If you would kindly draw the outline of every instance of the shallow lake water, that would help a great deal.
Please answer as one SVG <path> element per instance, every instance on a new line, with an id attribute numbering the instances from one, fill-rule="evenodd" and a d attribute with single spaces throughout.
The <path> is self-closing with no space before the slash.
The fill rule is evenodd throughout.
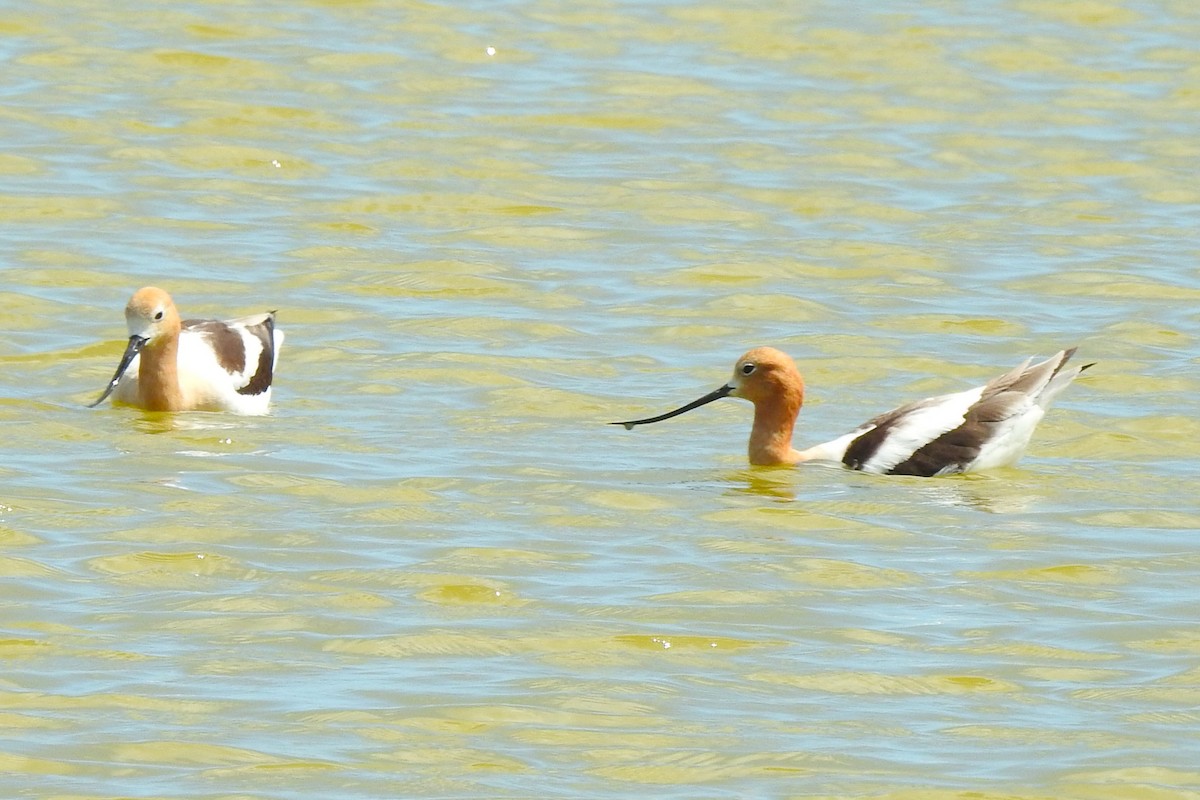
<path id="1" fill-rule="evenodd" d="M 1191 0 L 819 3 L 585 0 L 581 2 L 126 2 L 104 4 L 32 2 L 0 10 L 0 424 L 0 573 L 3 577 L 0 786 L 6 797 L 71 798 L 984 798 L 1195 798 L 1200 791 L 1200 458 L 1200 227 L 1200 10 Z M 870 476 L 828 468 L 749 469 L 744 454 L 751 409 L 733 399 L 633 433 L 603 423 L 665 411 L 723 384 L 737 355 L 763 343 L 795 356 L 810 387 L 796 444 L 822 442 L 903 401 L 976 385 L 1027 358 L 1074 345 L 1092 368 L 1058 400 L 1019 467 L 941 480 Z M 150 413 L 107 405 L 90 410 L 124 347 L 123 303 L 147 283 L 170 290 L 185 316 L 238 316 L 275 308 L 286 335 L 270 417 Z"/>

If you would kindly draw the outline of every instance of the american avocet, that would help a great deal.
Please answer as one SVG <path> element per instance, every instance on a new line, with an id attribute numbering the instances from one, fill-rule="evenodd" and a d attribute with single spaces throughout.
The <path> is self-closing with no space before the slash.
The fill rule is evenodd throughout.
<path id="1" fill-rule="evenodd" d="M 839 462 L 847 468 L 873 473 L 935 476 L 994 468 L 1014 464 L 1023 453 L 1036 426 L 1055 397 L 1091 364 L 1064 370 L 1076 348 L 1066 349 L 1044 361 L 1031 365 L 1031 359 L 980 387 L 913 402 L 871 419 L 846 435 L 801 451 L 792 447 L 792 432 L 804 398 L 804 382 L 792 358 L 777 349 L 758 346 L 736 361 L 732 381 L 681 408 L 654 417 L 611 424 L 624 425 L 627 429 L 668 419 L 727 396 L 741 397 L 754 403 L 755 415 L 748 448 L 751 465 L 784 466 L 812 460 Z"/>
<path id="2" fill-rule="evenodd" d="M 269 405 L 274 367 L 285 335 L 274 327 L 274 312 L 229 321 L 181 319 L 171 297 L 161 289 L 146 286 L 135 293 L 124 310 L 130 339 L 115 373 L 102 395 L 90 407 L 96 407 L 115 391 L 114 401 L 153 411 L 226 411 L 250 415 L 266 414 Z"/>

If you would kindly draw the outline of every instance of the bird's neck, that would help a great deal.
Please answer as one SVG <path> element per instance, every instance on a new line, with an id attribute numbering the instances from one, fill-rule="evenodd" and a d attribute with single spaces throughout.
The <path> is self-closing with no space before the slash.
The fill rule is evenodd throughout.
<path id="1" fill-rule="evenodd" d="M 775 398 L 769 403 L 756 403 L 754 421 L 749 441 L 749 460 L 751 464 L 762 466 L 776 466 L 796 464 L 801 455 L 791 446 L 795 423 L 803 401 L 803 393 L 789 393 Z"/>
<path id="2" fill-rule="evenodd" d="M 140 353 L 139 380 L 139 389 L 144 409 L 152 411 L 176 411 L 182 407 L 182 396 L 178 376 L 178 338 L 168 336 L 147 344 Z"/>

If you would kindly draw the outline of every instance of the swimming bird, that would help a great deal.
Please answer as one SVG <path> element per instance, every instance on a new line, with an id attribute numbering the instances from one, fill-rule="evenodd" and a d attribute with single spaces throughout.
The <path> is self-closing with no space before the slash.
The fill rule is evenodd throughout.
<path id="1" fill-rule="evenodd" d="M 1076 348 L 1072 347 L 1034 365 L 1030 359 L 984 385 L 972 389 L 916 401 L 877 416 L 847 434 L 802 451 L 792 447 L 793 430 L 804 398 L 804 382 L 792 358 L 773 347 L 757 347 L 744 354 L 736 363 L 731 381 L 683 407 L 654 417 L 617 423 L 627 428 L 668 419 L 727 396 L 745 398 L 754 404 L 755 416 L 747 450 L 751 465 L 782 466 L 811 461 L 839 462 L 849 469 L 873 473 L 932 476 L 979 471 L 1013 464 L 1023 455 L 1035 428 L 1056 396 L 1090 365 L 1065 368 Z"/>
<path id="2" fill-rule="evenodd" d="M 274 311 L 230 321 L 204 320 L 182 320 L 168 292 L 155 287 L 144 287 L 135 292 L 124 309 L 130 339 L 115 373 L 102 395 L 88 407 L 96 407 L 112 393 L 115 401 L 151 411 L 226 411 L 249 415 L 267 414 L 277 354 L 285 335 L 274 327 Z"/>

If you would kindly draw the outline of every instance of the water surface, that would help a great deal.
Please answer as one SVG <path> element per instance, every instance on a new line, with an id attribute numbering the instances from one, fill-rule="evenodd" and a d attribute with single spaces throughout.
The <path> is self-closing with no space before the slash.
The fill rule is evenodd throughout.
<path id="1" fill-rule="evenodd" d="M 0 13 L 0 265 L 0 418 L 7 436 L 0 471 L 0 572 L 5 578 L 0 785 L 12 797 L 779 797 L 1186 798 L 1200 790 L 1200 679 L 1197 404 L 1200 17 L 1190 2 L 899 2 L 870 12 L 840 4 L 662 2 L 504 3 L 31 3 Z M 823 468 L 750 470 L 743 456 L 750 409 L 733 399 L 632 434 L 601 423 L 664 411 L 718 386 L 741 351 L 763 343 L 796 356 L 810 386 L 797 444 L 824 441 L 905 400 L 977 384 L 1028 357 L 1075 344 L 1095 367 L 1062 397 L 1019 468 L 950 479 L 879 478 Z M 122 304 L 139 285 L 168 288 L 186 316 L 235 316 L 275 308 L 286 334 L 272 416 L 158 415 L 107 406 L 90 411 L 123 348 Z"/>

